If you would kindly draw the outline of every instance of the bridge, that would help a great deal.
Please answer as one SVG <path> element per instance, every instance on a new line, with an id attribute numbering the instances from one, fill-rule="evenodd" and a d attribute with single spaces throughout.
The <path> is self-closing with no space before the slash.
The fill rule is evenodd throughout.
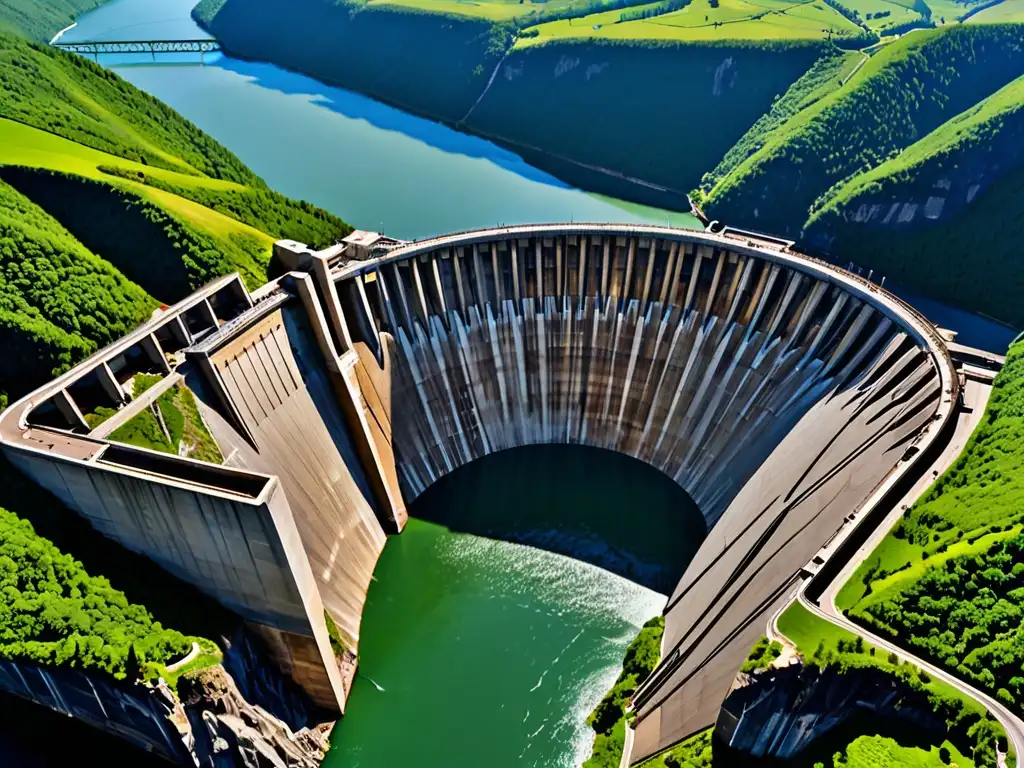
<path id="1" fill-rule="evenodd" d="M 148 53 L 155 57 L 159 53 L 197 53 L 201 55 L 222 50 L 220 43 L 215 38 L 188 40 L 151 40 L 55 42 L 52 46 L 76 53 L 98 57 L 99 54 L 124 53 Z"/>

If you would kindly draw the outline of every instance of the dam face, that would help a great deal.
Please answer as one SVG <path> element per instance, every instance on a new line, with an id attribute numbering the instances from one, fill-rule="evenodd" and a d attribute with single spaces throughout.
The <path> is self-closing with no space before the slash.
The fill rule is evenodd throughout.
<path id="1" fill-rule="evenodd" d="M 5 412 L 0 421 L 2 447 L 16 464 L 107 533 L 211 593 L 258 628 L 282 665 L 319 702 L 341 710 L 354 667 L 362 605 L 385 532 L 402 530 L 407 504 L 452 470 L 499 450 L 544 443 L 578 444 L 616 451 L 650 464 L 674 480 L 696 503 L 710 532 L 668 600 L 662 664 L 637 695 L 634 762 L 710 724 L 743 658 L 816 553 L 881 482 L 929 441 L 950 412 L 958 384 L 942 342 L 925 320 L 877 287 L 769 241 L 653 227 L 558 225 L 479 231 L 407 244 L 359 233 L 330 251 L 313 255 L 297 244 L 281 244 L 299 270 L 251 296 L 229 278 L 211 286 Z M 190 389 L 225 461 L 219 466 L 110 442 L 111 428 L 90 429 L 82 403 L 142 359 Z M 146 406 L 122 393 L 120 422 Z"/>

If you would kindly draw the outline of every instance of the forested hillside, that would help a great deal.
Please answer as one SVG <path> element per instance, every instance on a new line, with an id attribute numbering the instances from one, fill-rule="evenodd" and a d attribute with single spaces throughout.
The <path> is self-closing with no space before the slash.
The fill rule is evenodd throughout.
<path id="1" fill-rule="evenodd" d="M 0 4 L 0 32 L 16 32 L 35 40 L 48 41 L 58 32 L 73 23 L 76 17 L 103 4 L 106 0 L 3 0 Z"/>
<path id="2" fill-rule="evenodd" d="M 777 129 L 759 149 L 721 178 L 704 194 L 706 211 L 714 218 L 741 223 L 780 234 L 798 236 L 818 200 L 828 196 L 830 188 L 895 156 L 949 120 L 983 100 L 1024 73 L 1024 48 L 1021 44 L 1021 27 L 1014 25 L 962 25 L 907 35 L 875 55 L 845 86 L 798 113 Z"/>
<path id="3" fill-rule="evenodd" d="M 88 250 L 47 213 L 4 182 L 0 181 L 0 345 L 6 352 L 0 364 L 0 393 L 21 394 L 39 385 L 99 347 L 111 342 L 147 319 L 157 302 L 112 266 Z"/>
<path id="4" fill-rule="evenodd" d="M 856 620 L 991 693 L 1020 714 L 1024 712 L 1024 628 L 1024 463 L 1021 459 L 1024 442 L 1024 342 L 1017 341 L 1010 349 L 1006 365 L 997 376 L 986 414 L 959 459 L 905 515 L 902 521 L 857 571 L 838 596 L 837 604 Z"/>
<path id="5" fill-rule="evenodd" d="M 272 241 L 285 236 L 323 248 L 347 234 L 351 228 L 335 216 L 272 191 L 231 153 L 161 103 L 84 58 L 0 34 L 0 339 L 12 355 L 0 364 L 0 397 L 20 395 L 141 323 L 160 302 L 173 303 L 216 276 L 239 270 L 251 288 L 266 281 Z"/>
<path id="6" fill-rule="evenodd" d="M 793 81 L 801 77 L 826 47 L 821 40 L 641 40 L 557 39 L 529 46 L 531 30 L 518 28 L 517 21 L 435 12 L 395 5 L 359 4 L 329 0 L 203 0 L 193 14 L 230 51 L 246 57 L 268 59 L 510 145 L 534 163 L 555 171 L 565 179 L 640 200 L 652 190 L 621 178 L 632 177 L 680 192 L 671 198 L 676 206 L 686 206 L 683 196 Z"/>
<path id="7" fill-rule="evenodd" d="M 128 674 L 140 674 L 146 663 L 165 664 L 185 656 L 191 648 L 192 639 L 175 630 L 165 628 L 142 606 L 131 603 L 103 577 L 90 576 L 78 561 L 35 533 L 31 524 L 0 508 L 0 586 L 5 598 L 0 615 L 0 657 L 56 666 L 66 665 L 84 669 L 98 669 L 121 680 Z"/>
<path id="8" fill-rule="evenodd" d="M 918 291 L 950 303 L 980 308 L 987 313 L 1017 324 L 1024 323 L 1024 277 L 1020 269 L 1020 233 L 1024 232 L 1024 75 L 972 109 L 957 116 L 892 159 L 833 188 L 807 222 L 803 238 L 813 249 L 830 253 L 840 262 L 850 260 L 874 269 Z"/>

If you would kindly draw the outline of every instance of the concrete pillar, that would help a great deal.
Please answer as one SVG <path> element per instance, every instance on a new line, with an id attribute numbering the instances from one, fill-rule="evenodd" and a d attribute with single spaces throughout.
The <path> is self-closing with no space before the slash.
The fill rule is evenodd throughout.
<path id="1" fill-rule="evenodd" d="M 80 429 L 87 432 L 89 428 L 82 413 L 75 402 L 67 391 L 62 389 L 55 394 L 53 400 L 58 409 L 67 420 L 73 429 Z"/>
<path id="2" fill-rule="evenodd" d="M 177 315 L 167 326 L 170 332 L 175 339 L 177 343 L 184 347 L 191 345 L 192 341 L 192 336 L 182 319 L 181 315 Z"/>
<path id="3" fill-rule="evenodd" d="M 320 288 L 320 293 L 325 298 L 326 309 L 331 322 L 334 337 L 340 355 L 352 347 L 352 343 L 349 331 L 340 303 L 336 287 L 330 271 L 329 261 L 327 257 L 319 256 L 314 256 L 312 272 Z"/>
<path id="4" fill-rule="evenodd" d="M 126 401 L 126 396 L 120 384 L 114 376 L 108 364 L 105 362 L 96 368 L 96 373 L 100 383 L 105 392 L 115 404 L 120 404 Z"/>
<path id="5" fill-rule="evenodd" d="M 215 328 L 219 328 L 219 321 L 213 308 L 208 299 L 204 299 L 198 306 L 200 306 L 204 312 L 211 327 Z"/>
<path id="6" fill-rule="evenodd" d="M 171 373 L 171 367 L 167 360 L 162 347 L 154 334 L 148 334 L 139 341 L 147 355 L 156 366 L 165 373 Z"/>

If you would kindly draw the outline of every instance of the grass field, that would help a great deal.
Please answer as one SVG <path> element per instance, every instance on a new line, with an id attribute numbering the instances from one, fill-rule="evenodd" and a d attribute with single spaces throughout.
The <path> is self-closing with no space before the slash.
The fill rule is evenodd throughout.
<path id="1" fill-rule="evenodd" d="M 854 35 L 862 30 L 820 0 L 719 0 L 718 7 L 712 7 L 710 0 L 693 0 L 688 6 L 680 10 L 648 19 L 619 22 L 621 11 L 606 12 L 578 18 L 541 24 L 530 28 L 538 32 L 538 37 L 519 38 L 517 46 L 527 46 L 553 39 L 592 37 L 627 40 L 635 39 L 697 41 L 740 40 L 822 39 L 830 29 L 837 35 Z"/>
<path id="2" fill-rule="evenodd" d="M 0 165 L 10 165 L 59 171 L 124 187 L 148 199 L 154 203 L 217 236 L 224 237 L 239 235 L 251 237 L 261 242 L 269 252 L 274 239 L 258 230 L 192 201 L 140 183 L 108 175 L 99 170 L 100 165 L 114 166 L 147 174 L 180 186 L 243 191 L 245 187 L 236 183 L 181 173 L 149 166 L 102 152 L 32 127 L 0 117 Z"/>
<path id="3" fill-rule="evenodd" d="M 1018 0 L 1004 0 L 1000 3 L 984 10 L 969 18 L 968 23 L 1024 22 L 1024 5 Z"/>

